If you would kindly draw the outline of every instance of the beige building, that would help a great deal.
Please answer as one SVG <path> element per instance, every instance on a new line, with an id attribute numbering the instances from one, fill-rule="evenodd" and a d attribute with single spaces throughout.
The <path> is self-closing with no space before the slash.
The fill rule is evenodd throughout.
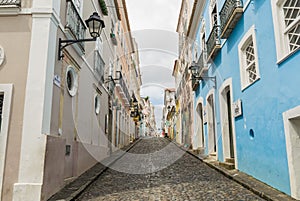
<path id="1" fill-rule="evenodd" d="M 193 132 L 193 112 L 192 114 L 193 106 L 193 97 L 191 83 L 191 75 L 188 69 L 192 62 L 192 58 L 191 51 L 193 41 L 188 37 L 188 33 L 190 20 L 190 16 L 192 12 L 192 5 L 193 1 L 186 1 L 182 1 L 178 22 L 176 30 L 179 35 L 179 56 L 174 66 L 173 75 L 175 77 L 176 95 L 176 100 L 180 106 L 176 119 L 180 119 L 180 126 L 176 122 L 176 127 L 179 132 L 177 136 L 178 142 L 190 147 L 192 144 L 191 135 Z"/>
<path id="2" fill-rule="evenodd" d="M 126 8 L 125 1 L 99 0 L 71 0 L 61 1 L 39 0 L 0 0 L 0 117 L 0 200 L 30 201 L 41 200 L 46 200 L 65 185 L 110 154 L 112 148 L 110 140 L 119 147 L 129 143 L 130 125 L 135 124 L 129 116 L 129 102 L 125 87 L 130 88 L 129 75 L 129 66 L 132 62 L 131 57 L 123 57 L 127 52 L 131 54 L 134 50 L 131 34 L 127 34 L 124 40 L 128 46 L 122 47 L 122 40 L 118 38 L 122 34 L 115 31 L 119 28 L 126 33 L 130 31 Z M 90 38 L 84 19 L 88 18 L 93 12 L 97 12 L 106 25 L 97 41 L 73 44 L 66 47 L 62 50 L 63 57 L 59 59 L 59 40 Z"/>

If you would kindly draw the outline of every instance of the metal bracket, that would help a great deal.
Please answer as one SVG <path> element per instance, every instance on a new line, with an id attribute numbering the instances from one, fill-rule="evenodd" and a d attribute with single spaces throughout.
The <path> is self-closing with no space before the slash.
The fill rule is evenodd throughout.
<path id="1" fill-rule="evenodd" d="M 62 59 L 64 55 L 62 54 L 62 50 L 66 47 L 73 44 L 81 42 L 96 41 L 96 38 L 83 39 L 75 40 L 63 40 L 60 38 L 59 37 L 59 41 L 58 56 L 58 60 L 61 60 Z M 66 43 L 65 44 L 65 45 L 62 44 Z"/>

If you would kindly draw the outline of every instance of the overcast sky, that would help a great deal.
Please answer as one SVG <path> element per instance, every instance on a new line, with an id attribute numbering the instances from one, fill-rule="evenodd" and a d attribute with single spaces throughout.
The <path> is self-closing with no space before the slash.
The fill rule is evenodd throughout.
<path id="1" fill-rule="evenodd" d="M 164 89 L 166 88 L 175 87 L 175 82 L 172 73 L 175 59 L 178 57 L 178 36 L 176 32 L 181 0 L 127 0 L 126 2 L 132 34 L 136 39 L 139 48 L 140 64 L 143 84 L 141 88 L 141 97 L 149 96 L 151 101 L 156 108 L 155 113 L 157 125 L 157 128 L 160 128 L 162 116 L 162 109 L 164 94 Z"/>

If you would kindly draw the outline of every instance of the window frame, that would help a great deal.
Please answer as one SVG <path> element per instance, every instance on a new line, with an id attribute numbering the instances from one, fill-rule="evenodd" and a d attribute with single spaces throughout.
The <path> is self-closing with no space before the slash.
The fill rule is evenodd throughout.
<path id="1" fill-rule="evenodd" d="M 290 43 L 288 35 L 288 30 L 289 30 L 296 26 L 300 23 L 300 17 L 298 17 L 294 20 L 297 21 L 292 23 L 294 25 L 286 27 L 284 14 L 283 7 L 283 6 L 286 1 L 287 0 L 273 0 L 275 1 L 271 1 L 272 10 L 275 40 L 277 59 L 277 63 L 279 64 L 295 53 L 300 50 L 300 47 L 299 47 L 292 51 L 290 49 Z"/>
<path id="2" fill-rule="evenodd" d="M 69 65 L 66 70 L 65 79 L 66 88 L 70 96 L 72 97 L 76 95 L 78 90 L 78 73 L 75 67 L 74 67 L 70 65 Z M 73 83 L 70 89 L 69 89 L 67 81 L 68 77 L 68 72 L 72 72 L 71 73 L 73 77 Z"/>
<path id="3" fill-rule="evenodd" d="M 242 92 L 244 90 L 256 82 L 260 79 L 259 65 L 258 58 L 258 52 L 255 30 L 255 26 L 253 25 L 244 36 L 241 40 L 238 46 L 239 63 L 240 67 L 241 88 Z M 252 82 L 249 81 L 249 76 L 247 76 L 247 70 L 249 67 L 249 65 L 247 65 L 245 55 L 245 51 L 247 48 L 251 40 L 252 38 L 254 53 L 255 59 L 256 79 Z"/>
<path id="4" fill-rule="evenodd" d="M 209 12 L 210 24 L 210 31 L 212 31 L 214 26 L 217 25 L 218 25 L 218 19 L 219 15 L 218 12 L 218 8 L 217 1 L 215 0 L 210 0 Z M 216 13 L 214 13 L 214 9 L 216 9 Z M 215 24 L 212 23 L 215 22 Z M 214 14 L 216 15 L 213 15 Z M 217 19 L 214 19 L 215 18 Z"/>
<path id="5" fill-rule="evenodd" d="M 100 94 L 96 92 L 94 96 L 94 106 L 95 114 L 98 115 L 99 115 L 101 107 L 101 101 Z"/>

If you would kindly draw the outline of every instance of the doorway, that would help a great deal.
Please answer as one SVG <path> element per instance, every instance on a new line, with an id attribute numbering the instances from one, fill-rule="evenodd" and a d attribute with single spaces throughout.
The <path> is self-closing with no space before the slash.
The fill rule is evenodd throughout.
<path id="1" fill-rule="evenodd" d="M 232 114 L 232 96 L 231 91 L 230 84 L 224 84 L 222 88 L 221 86 L 220 93 L 220 100 L 221 118 L 221 122 L 223 149 L 223 155 L 225 160 L 234 163 L 235 154 L 234 137 L 234 128 L 233 124 L 234 120 Z"/>
<path id="2" fill-rule="evenodd" d="M 291 190 L 291 195 L 293 198 L 300 199 L 300 170 L 299 172 L 300 166 L 300 159 L 299 161 L 300 153 L 300 106 L 297 107 L 292 109 L 288 111 L 283 113 L 284 126 L 286 141 L 286 146 L 288 162 L 289 173 Z"/>
<path id="3" fill-rule="evenodd" d="M 207 99 L 207 116 L 208 134 L 208 154 L 210 154 L 212 156 L 216 156 L 217 148 L 216 144 L 215 127 L 215 114 L 214 101 L 213 94 L 210 94 Z"/>
<path id="4" fill-rule="evenodd" d="M 197 105 L 196 112 L 196 134 L 197 138 L 196 136 L 197 142 L 197 148 L 203 149 L 204 147 L 204 140 L 203 123 L 203 108 L 202 103 L 200 103 Z"/>

